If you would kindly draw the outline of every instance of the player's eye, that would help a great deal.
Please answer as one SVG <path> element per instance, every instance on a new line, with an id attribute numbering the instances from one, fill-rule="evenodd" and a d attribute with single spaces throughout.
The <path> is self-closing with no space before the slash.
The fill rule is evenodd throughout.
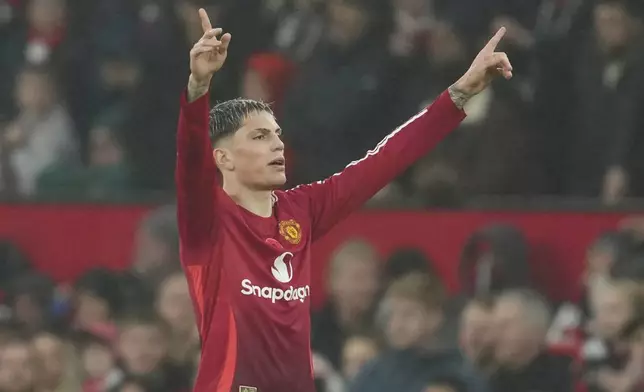
<path id="1" fill-rule="evenodd" d="M 255 140 L 262 140 L 266 138 L 266 135 L 262 134 L 260 135 L 258 135 L 252 138 Z"/>

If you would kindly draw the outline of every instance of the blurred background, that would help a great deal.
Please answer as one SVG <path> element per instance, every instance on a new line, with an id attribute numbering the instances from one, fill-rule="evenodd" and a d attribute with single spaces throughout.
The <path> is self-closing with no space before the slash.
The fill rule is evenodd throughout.
<path id="1" fill-rule="evenodd" d="M 196 9 L 206 7 L 214 24 L 233 34 L 229 58 L 212 86 L 213 102 L 242 96 L 272 102 L 287 145 L 290 185 L 322 179 L 362 155 L 399 124 L 431 102 L 465 71 L 475 53 L 500 25 L 508 29 L 501 48 L 513 61 L 515 78 L 497 83 L 467 104 L 468 119 L 433 152 L 373 198 L 366 209 L 353 216 L 314 246 L 312 314 L 313 363 L 319 392 L 460 392 L 464 391 L 521 392 L 640 392 L 644 390 L 644 235 L 644 144 L 644 2 L 635 0 L 0 0 L 0 343 L 0 392 L 174 392 L 189 391 L 200 350 L 188 290 L 179 266 L 173 176 L 179 96 L 187 81 L 189 49 L 202 33 Z"/>

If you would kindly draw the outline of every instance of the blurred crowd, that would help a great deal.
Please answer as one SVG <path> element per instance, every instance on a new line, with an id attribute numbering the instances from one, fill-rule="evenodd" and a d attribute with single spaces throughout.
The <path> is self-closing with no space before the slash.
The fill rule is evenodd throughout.
<path id="1" fill-rule="evenodd" d="M 5 196 L 20 197 L 117 199 L 154 191 L 169 191 L 173 187 L 174 141 L 179 95 L 187 82 L 189 48 L 202 35 L 196 9 L 206 6 L 214 23 L 234 35 L 227 65 L 214 80 L 213 100 L 242 96 L 272 102 L 288 146 L 291 184 L 296 184 L 326 177 L 361 156 L 400 123 L 427 104 L 461 75 L 484 41 L 502 24 L 508 30 L 502 48 L 513 60 L 515 79 L 500 82 L 468 104 L 469 118 L 438 149 L 378 195 L 374 202 L 390 205 L 453 206 L 479 195 L 555 195 L 589 198 L 611 204 L 643 195 L 642 139 L 644 94 L 643 7 L 640 0 L 99 0 L 0 0 L 0 87 L 4 93 L 0 99 L 0 190 Z"/>
<path id="2" fill-rule="evenodd" d="M 499 82 L 467 104 L 468 119 L 438 148 L 370 201 L 375 205 L 416 207 L 457 206 L 473 197 L 489 195 L 552 195 L 593 199 L 611 205 L 644 196 L 644 5 L 634 0 L 0 0 L 0 137 L 0 198 L 66 200 L 127 200 L 155 192 L 172 192 L 179 95 L 187 82 L 189 49 L 202 33 L 196 9 L 206 6 L 213 24 L 233 33 L 229 59 L 212 86 L 213 102 L 241 96 L 271 102 L 285 133 L 290 184 L 313 181 L 341 170 L 458 79 L 489 35 L 501 25 L 508 29 L 502 48 L 514 62 L 515 78 Z M 325 305 L 312 313 L 313 365 L 319 392 L 642 392 L 644 386 L 644 222 L 636 219 L 600 236 L 588 249 L 579 302 L 551 303 L 530 280 L 529 245 L 520 230 L 508 225 L 492 225 L 472 234 L 458 263 L 462 292 L 449 296 L 426 254 L 408 247 L 383 256 L 364 240 L 350 239 L 329 260 Z M 132 266 L 128 271 L 90 270 L 73 283 L 58 283 L 32 269 L 28 259 L 10 243 L 0 243 L 0 392 L 188 392 L 197 369 L 200 345 L 187 284 L 179 265 L 175 209 L 167 206 L 146 216 L 137 231 Z"/>
<path id="3" fill-rule="evenodd" d="M 359 238 L 349 239 L 335 250 L 328 262 L 324 303 L 311 314 L 313 366 L 318 392 L 641 392 L 644 386 L 644 219 L 625 220 L 620 229 L 603 233 L 588 247 L 583 277 L 569 284 L 581 286 L 579 302 L 556 304 L 540 294 L 540 288 L 532 282 L 528 258 L 530 245 L 518 228 L 504 224 L 492 224 L 474 232 L 464 246 L 459 264 L 460 292 L 448 294 L 426 253 L 413 248 L 401 248 L 388 255 L 379 254 L 371 244 Z M 197 371 L 200 346 L 188 285 L 179 265 L 175 209 L 169 206 L 151 212 L 141 222 L 136 235 L 132 267 L 125 271 L 90 270 L 71 283 L 57 283 L 30 268 L 29 260 L 9 243 L 0 244 L 0 392 L 188 392 Z"/>

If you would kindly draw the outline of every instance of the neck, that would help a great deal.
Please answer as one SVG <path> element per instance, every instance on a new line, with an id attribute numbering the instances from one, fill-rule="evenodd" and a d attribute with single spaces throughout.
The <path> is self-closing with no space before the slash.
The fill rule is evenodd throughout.
<path id="1" fill-rule="evenodd" d="M 223 187 L 224 191 L 240 206 L 258 216 L 267 218 L 272 216 L 273 203 L 271 193 L 269 190 L 253 190 L 237 185 L 225 181 Z"/>

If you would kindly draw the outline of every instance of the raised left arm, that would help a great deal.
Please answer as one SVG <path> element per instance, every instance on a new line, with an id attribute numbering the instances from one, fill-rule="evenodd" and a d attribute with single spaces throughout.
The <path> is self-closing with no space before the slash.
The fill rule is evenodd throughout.
<path id="1" fill-rule="evenodd" d="M 512 76 L 511 67 L 506 54 L 494 52 L 505 32 L 502 28 L 479 53 L 466 73 L 453 85 L 439 96 L 432 104 L 392 132 L 362 159 L 352 162 L 341 172 L 322 181 L 298 187 L 288 191 L 293 197 L 304 198 L 310 209 L 312 223 L 313 239 L 319 238 L 341 220 L 357 209 L 386 185 L 434 148 L 448 133 L 457 127 L 464 118 L 463 106 L 473 96 L 485 89 L 496 75 L 501 74 L 508 79 Z"/>

